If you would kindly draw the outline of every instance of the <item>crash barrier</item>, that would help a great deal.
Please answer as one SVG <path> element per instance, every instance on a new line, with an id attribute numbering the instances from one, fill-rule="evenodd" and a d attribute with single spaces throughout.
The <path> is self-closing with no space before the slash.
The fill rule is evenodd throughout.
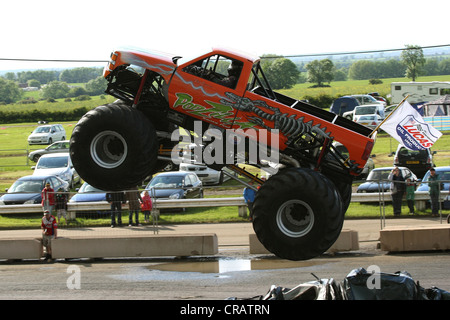
<path id="1" fill-rule="evenodd" d="M 441 224 L 439 225 L 409 226 L 403 226 L 387 227 L 380 231 L 380 240 L 381 250 L 392 252 L 417 251 L 425 251 L 448 250 L 450 249 L 450 224 Z"/>
<path id="2" fill-rule="evenodd" d="M 42 249 L 41 239 L 33 238 L 18 238 L 14 237 L 13 239 L 0 239 L 0 259 L 39 259 L 41 256 L 41 247 Z"/>
<path id="3" fill-rule="evenodd" d="M 238 206 L 238 215 L 242 217 L 247 217 L 247 206 L 243 197 L 228 197 L 226 198 L 209 198 L 193 199 L 171 200 L 155 200 L 153 203 L 154 210 L 191 208 L 208 207 Z M 99 201 L 97 202 L 92 202 L 68 203 L 68 219 L 74 220 L 77 212 L 108 211 L 111 209 L 111 205 L 105 201 Z M 6 205 L 0 206 L 0 215 L 4 214 L 23 213 L 42 213 L 42 206 L 39 204 L 24 204 L 22 205 Z M 124 204 L 122 207 L 123 210 L 128 210 L 128 204 Z"/>
<path id="4" fill-rule="evenodd" d="M 242 217 L 247 217 L 247 206 L 243 197 L 228 197 L 224 198 L 210 198 L 192 199 L 170 200 L 155 200 L 153 204 L 156 210 L 167 209 L 197 208 L 202 207 L 211 207 L 234 206 L 238 206 L 238 215 Z M 68 203 L 68 219 L 75 219 L 77 212 L 110 211 L 110 204 L 105 201 L 99 201 L 97 202 L 90 202 Z M 4 214 L 25 213 L 42 213 L 42 206 L 39 204 L 23 204 L 19 205 L 0 205 L 0 215 Z M 391 197 L 388 191 L 383 193 L 352 193 L 351 202 L 386 202 L 391 201 Z M 417 191 L 415 194 L 415 204 L 417 209 L 421 210 L 425 208 L 426 203 L 430 198 L 428 192 L 424 191 Z M 441 202 L 450 194 L 446 191 L 441 191 Z M 128 205 L 124 204 L 122 208 L 127 211 Z"/>
<path id="5" fill-rule="evenodd" d="M 378 190 L 375 192 L 361 193 L 352 194 L 352 202 L 378 202 L 381 204 L 385 202 L 391 202 L 391 193 L 389 189 L 390 183 L 393 181 L 385 179 L 376 180 L 368 181 L 379 186 L 371 190 Z M 425 210 L 427 201 L 431 200 L 428 191 L 415 191 L 414 194 L 415 208 L 420 211 Z M 440 202 L 445 209 L 450 209 L 450 192 L 446 190 L 440 190 Z M 442 180 L 438 180 L 439 184 L 437 185 L 442 189 L 444 185 L 450 182 L 450 180 Z M 426 185 L 432 182 L 417 182 L 416 180 L 415 185 L 424 184 Z M 401 183 L 406 184 L 406 181 L 396 181 L 396 183 Z M 406 200 L 406 192 L 405 192 L 403 200 Z"/>
<path id="6" fill-rule="evenodd" d="M 131 235 L 110 237 L 98 236 L 63 237 L 52 240 L 52 258 L 58 259 L 79 258 L 124 258 L 143 257 L 176 256 L 213 255 L 218 253 L 218 242 L 216 234 L 191 234 L 187 235 Z M 33 238 L 16 238 L 12 239 L 0 239 L 0 259 L 40 259 L 41 255 L 41 239 Z"/>
<path id="7" fill-rule="evenodd" d="M 327 251 L 329 253 L 334 253 L 338 252 L 359 250 L 359 245 L 358 232 L 353 230 L 343 229 L 337 240 L 335 242 Z M 271 254 L 261 243 L 257 238 L 256 234 L 249 234 L 249 248 L 250 254 Z"/>

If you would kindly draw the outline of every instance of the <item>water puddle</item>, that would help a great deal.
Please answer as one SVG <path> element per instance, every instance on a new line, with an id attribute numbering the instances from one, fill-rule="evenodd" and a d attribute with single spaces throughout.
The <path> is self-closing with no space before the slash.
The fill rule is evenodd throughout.
<path id="1" fill-rule="evenodd" d="M 278 259 L 227 259 L 219 258 L 215 260 L 183 261 L 176 261 L 148 266 L 148 269 L 153 270 L 179 272 L 189 272 L 210 273 L 214 273 L 216 274 L 241 271 L 247 271 L 264 270 L 309 267 L 321 264 L 316 261 L 315 262 L 307 261 L 293 261 Z"/>

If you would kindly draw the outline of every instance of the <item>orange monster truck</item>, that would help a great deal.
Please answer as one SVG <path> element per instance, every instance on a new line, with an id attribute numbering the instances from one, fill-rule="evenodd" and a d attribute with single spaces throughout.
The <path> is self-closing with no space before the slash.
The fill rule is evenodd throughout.
<path id="1" fill-rule="evenodd" d="M 215 134 L 197 144 L 196 151 L 210 152 L 207 158 L 216 160 L 205 164 L 215 169 L 226 166 L 254 180 L 253 188 L 259 184 L 253 207 L 253 226 L 258 239 L 269 251 L 282 258 L 293 260 L 310 259 L 326 251 L 339 236 L 350 200 L 352 179 L 360 174 L 369 157 L 375 141 L 375 133 L 365 127 L 303 101 L 297 100 L 273 91 L 262 70 L 259 58 L 225 49 L 215 49 L 208 53 L 186 62 L 180 57 L 152 51 L 130 50 L 117 50 L 111 54 L 111 60 L 105 68 L 104 75 L 108 83 L 106 92 L 119 99 L 113 103 L 97 107 L 82 117 L 74 129 L 71 139 L 70 152 L 75 169 L 85 181 L 102 190 L 123 190 L 141 184 L 144 179 L 161 170 L 172 159 L 161 150 L 172 150 L 179 141 L 171 136 L 180 127 L 192 135 L 193 140 L 206 136 L 210 129 L 214 129 Z M 249 149 L 255 143 L 270 149 L 271 159 L 275 158 L 277 171 L 265 182 L 238 167 L 237 163 L 250 163 L 248 158 L 253 157 L 252 165 L 263 168 L 271 162 Z M 334 140 L 342 143 L 349 151 L 345 157 L 333 147 Z M 237 141 L 244 142 L 244 152 L 230 153 Z M 226 139 L 229 130 L 236 134 L 232 139 Z M 221 147 L 228 152 L 219 152 Z"/>

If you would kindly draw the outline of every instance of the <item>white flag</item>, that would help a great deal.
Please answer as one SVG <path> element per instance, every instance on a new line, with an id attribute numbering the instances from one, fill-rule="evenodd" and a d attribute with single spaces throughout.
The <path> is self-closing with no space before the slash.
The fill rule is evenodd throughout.
<path id="1" fill-rule="evenodd" d="M 380 127 L 398 141 L 402 145 L 411 150 L 422 150 L 430 148 L 440 137 L 442 133 L 430 125 L 426 123 L 420 114 L 406 101 L 400 106 L 390 116 Z"/>

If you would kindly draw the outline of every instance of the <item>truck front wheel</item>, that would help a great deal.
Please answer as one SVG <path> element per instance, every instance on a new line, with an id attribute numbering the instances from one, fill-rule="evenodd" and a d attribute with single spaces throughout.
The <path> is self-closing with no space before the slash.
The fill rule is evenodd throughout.
<path id="1" fill-rule="evenodd" d="M 333 183 L 321 174 L 310 169 L 290 168 L 275 175 L 266 181 L 260 188 L 255 198 L 253 210 L 253 227 L 260 242 L 271 252 L 281 258 L 292 260 L 306 260 L 317 256 L 329 249 L 339 236 L 343 224 L 342 203 L 340 196 Z"/>
<path id="2" fill-rule="evenodd" d="M 155 129 L 151 122 L 139 111 L 120 102 L 116 102 L 111 104 L 98 107 L 84 115 L 77 124 L 73 131 L 70 143 L 70 153 L 73 164 L 76 170 L 83 179 L 94 187 L 107 191 L 123 190 L 139 185 L 153 170 L 157 160 L 157 138 Z"/>

